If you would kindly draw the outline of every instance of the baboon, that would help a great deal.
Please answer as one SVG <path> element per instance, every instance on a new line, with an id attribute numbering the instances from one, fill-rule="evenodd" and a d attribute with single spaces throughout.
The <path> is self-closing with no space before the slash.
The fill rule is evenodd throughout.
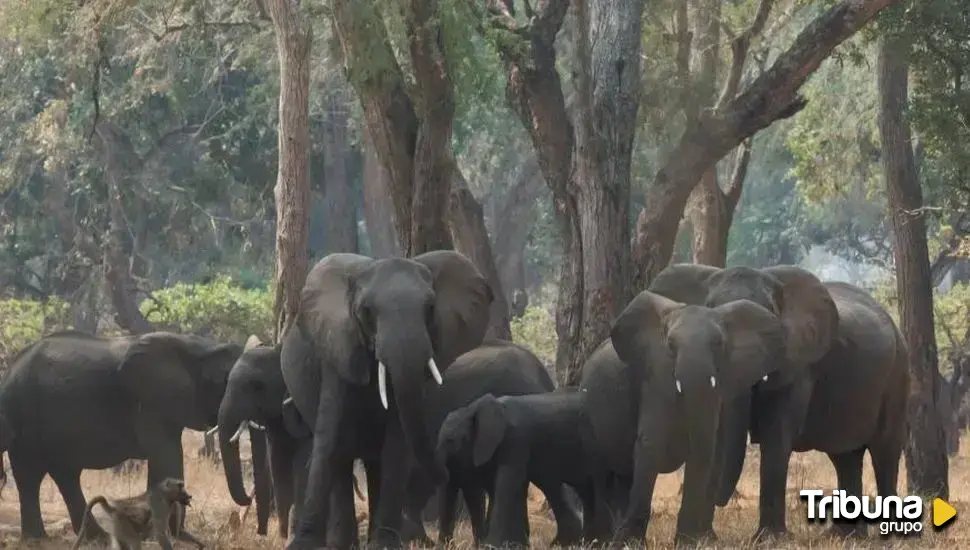
<path id="1" fill-rule="evenodd" d="M 166 478 L 140 495 L 122 499 L 108 499 L 103 496 L 94 497 L 88 502 L 73 550 L 77 550 L 81 544 L 87 524 L 94 506 L 100 503 L 109 516 L 108 531 L 111 535 L 112 550 L 140 550 L 142 541 L 147 540 L 149 536 L 153 536 L 163 550 L 172 550 L 172 543 L 168 533 L 169 521 L 173 513 L 178 515 L 176 525 L 181 525 L 185 507 L 190 506 L 191 495 L 186 492 L 184 483 L 181 479 Z M 183 529 L 175 534 L 177 539 L 193 543 L 201 550 L 205 545 Z"/>

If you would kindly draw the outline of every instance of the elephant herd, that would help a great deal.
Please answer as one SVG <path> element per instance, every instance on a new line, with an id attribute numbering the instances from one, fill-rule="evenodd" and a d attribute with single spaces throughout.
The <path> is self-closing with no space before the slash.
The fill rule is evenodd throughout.
<path id="1" fill-rule="evenodd" d="M 863 453 L 869 451 L 880 495 L 895 495 L 909 389 L 907 349 L 889 314 L 863 290 L 844 283 L 825 282 L 794 266 L 725 269 L 685 264 L 670 265 L 617 316 L 608 337 L 585 363 L 578 388 L 557 388 L 541 362 L 526 347 L 486 337 L 492 294 L 486 280 L 462 254 L 435 250 L 412 258 L 375 259 L 346 253 L 327 255 L 308 273 L 296 318 L 278 346 L 261 345 L 254 337 L 243 346 L 165 332 L 108 339 L 70 330 L 49 335 L 19 352 L 0 388 L 0 453 L 7 452 L 19 495 L 23 537 L 45 537 L 39 502 L 40 481 L 50 474 L 64 499 L 76 532 L 86 509 L 79 478 L 83 469 L 105 469 L 128 459 L 147 459 L 149 485 L 166 477 L 183 478 L 182 430 L 217 431 L 229 493 L 238 505 L 248 505 L 238 440 L 247 429 L 251 440 L 258 532 L 265 535 L 272 498 L 288 550 L 353 547 L 360 544 L 354 503 L 354 462 L 361 461 L 366 473 L 369 548 L 400 548 L 411 542 L 430 544 L 421 513 L 433 496 L 437 498 L 439 545 L 453 538 L 458 494 L 462 495 L 477 546 L 526 546 L 530 536 L 527 497 L 530 482 L 544 494 L 558 524 L 554 545 L 602 543 L 615 548 L 643 543 L 657 475 L 686 467 L 676 539 L 688 543 L 713 536 L 714 509 L 727 504 L 741 475 L 748 439 L 761 449 L 758 536 L 786 533 L 785 492 L 790 454 L 814 449 L 827 454 L 836 469 L 839 488 L 861 496 Z M 838 535 L 864 534 L 862 524 L 835 524 Z M 568 492 L 575 492 L 582 509 L 579 515 Z"/>

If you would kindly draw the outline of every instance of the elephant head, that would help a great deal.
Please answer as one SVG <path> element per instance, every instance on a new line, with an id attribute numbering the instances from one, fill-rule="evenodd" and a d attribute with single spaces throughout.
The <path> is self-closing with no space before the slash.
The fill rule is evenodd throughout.
<path id="1" fill-rule="evenodd" d="M 438 462 L 445 465 L 451 460 L 457 460 L 463 463 L 472 463 L 476 468 L 489 461 L 504 438 L 508 423 L 502 404 L 493 394 L 485 394 L 466 406 L 449 413 L 439 432 L 436 453 Z"/>
<path id="2" fill-rule="evenodd" d="M 201 337 L 163 332 L 153 332 L 136 337 L 130 343 L 118 368 L 120 378 L 130 397 L 136 401 L 141 413 L 155 417 L 162 425 L 203 431 L 218 423 L 218 412 L 231 368 L 243 350 L 242 346 L 231 343 L 223 344 Z"/>
<path id="3" fill-rule="evenodd" d="M 266 469 L 266 449 L 262 428 L 268 425 L 282 426 L 282 404 L 286 391 L 281 369 L 279 348 L 263 346 L 254 335 L 246 343 L 244 351 L 230 371 L 225 391 L 218 413 L 218 433 L 224 471 L 232 499 L 240 506 L 248 506 L 252 501 L 245 491 L 242 475 L 238 440 L 244 430 L 249 429 L 252 449 L 253 471 L 257 500 L 266 492 L 268 506 L 269 481 Z"/>
<path id="4" fill-rule="evenodd" d="M 713 307 L 740 299 L 746 299 L 758 304 L 775 314 L 781 320 L 785 336 L 785 348 L 775 360 L 785 365 L 781 372 L 784 376 L 772 376 L 756 385 L 759 389 L 769 390 L 782 387 L 807 374 L 810 367 L 827 355 L 838 329 L 838 312 L 833 299 L 824 285 L 815 275 L 799 267 L 786 265 L 760 269 L 737 267 L 723 269 L 693 264 L 673 264 L 662 271 L 650 285 L 651 291 L 676 301 Z M 718 490 L 717 503 L 725 506 L 733 492 L 742 469 L 750 424 L 751 389 L 738 396 L 730 405 L 731 411 L 726 412 L 726 427 L 723 435 L 725 472 Z M 752 439 L 757 442 L 757 433 L 752 432 Z"/>
<path id="5" fill-rule="evenodd" d="M 754 384 L 779 371 L 785 365 L 775 359 L 784 353 L 785 337 L 781 320 L 768 310 L 749 300 L 737 300 L 715 307 L 688 305 L 645 290 L 637 296 L 616 319 L 611 331 L 612 344 L 619 358 L 629 366 L 635 381 L 649 386 L 656 396 L 672 403 L 683 403 L 677 410 L 685 414 L 689 442 L 688 471 L 695 471 L 708 483 L 718 482 L 722 464 L 718 446 L 724 405 L 745 392 Z"/>
<path id="6" fill-rule="evenodd" d="M 425 381 L 432 377 L 441 383 L 440 370 L 446 368 L 461 354 L 479 345 L 485 336 L 493 296 L 487 282 L 468 259 L 454 251 L 433 251 L 409 259 L 395 258 L 374 259 L 352 254 L 333 254 L 320 261 L 310 272 L 303 290 L 297 326 L 304 346 L 350 385 L 368 386 L 376 374 L 378 388 L 374 396 L 385 409 L 396 410 L 407 442 L 420 464 L 436 477 L 440 474 L 425 427 L 426 405 L 423 399 Z M 300 412 L 316 411 L 319 397 L 305 379 L 295 379 L 290 371 L 289 360 L 285 358 L 287 386 Z M 288 356 L 290 346 L 286 343 L 283 354 Z"/>

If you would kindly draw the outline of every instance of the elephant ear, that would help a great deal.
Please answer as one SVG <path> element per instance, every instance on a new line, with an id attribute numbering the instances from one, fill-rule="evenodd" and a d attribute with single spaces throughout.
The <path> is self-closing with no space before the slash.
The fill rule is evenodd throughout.
<path id="1" fill-rule="evenodd" d="M 487 281 L 466 257 L 454 251 L 438 250 L 415 256 L 412 260 L 424 264 L 431 272 L 434 280 L 433 287 L 435 292 L 434 317 L 432 333 L 436 362 L 439 368 L 446 368 L 460 355 L 481 345 L 487 330 L 490 316 L 490 307 L 494 297 Z"/>
<path id="2" fill-rule="evenodd" d="M 473 410 L 476 429 L 474 433 L 473 450 L 473 462 L 475 467 L 479 467 L 491 459 L 505 435 L 507 427 L 507 420 L 502 406 L 494 396 L 488 394 L 475 401 L 471 406 Z"/>
<path id="3" fill-rule="evenodd" d="M 706 265 L 681 263 L 670 265 L 660 272 L 650 284 L 649 291 L 677 302 L 692 305 L 705 305 L 709 279 L 722 269 Z"/>
<path id="4" fill-rule="evenodd" d="M 118 367 L 121 380 L 131 397 L 135 399 L 140 410 L 146 414 L 160 415 L 165 420 L 188 429 L 201 430 L 207 429 L 210 416 L 206 397 L 220 387 L 224 390 L 230 368 L 241 353 L 241 347 L 235 344 L 220 344 L 201 337 L 163 332 L 155 332 L 142 335 L 131 341 Z"/>
<path id="5" fill-rule="evenodd" d="M 375 260 L 358 254 L 338 253 L 326 256 L 315 265 L 308 275 L 301 294 L 300 311 L 295 328 L 301 331 L 304 341 L 311 344 L 316 355 L 336 369 L 344 379 L 358 385 L 367 385 L 370 381 L 370 369 L 355 367 L 368 364 L 366 344 L 358 323 L 350 311 L 354 277 Z"/>
<path id="6" fill-rule="evenodd" d="M 729 399 L 759 382 L 767 375 L 776 376 L 778 371 L 785 368 L 787 364 L 779 357 L 784 357 L 785 345 L 785 332 L 780 319 L 773 313 L 749 300 L 743 299 L 730 302 L 713 308 L 720 320 L 726 336 L 726 360 L 724 364 L 730 372 L 718 372 L 718 382 Z"/>
<path id="7" fill-rule="evenodd" d="M 649 376 L 649 371 L 672 372 L 672 358 L 666 346 L 666 328 L 670 315 L 684 307 L 683 303 L 677 302 L 650 291 L 643 291 L 632 300 L 616 319 L 612 327 L 610 336 L 615 350 L 619 358 L 630 367 L 637 376 Z"/>
<path id="8" fill-rule="evenodd" d="M 776 266 L 761 270 L 771 275 L 781 282 L 782 288 L 778 302 L 779 310 L 778 314 L 784 327 L 786 338 L 787 356 L 791 365 L 797 367 L 805 367 L 815 363 L 827 354 L 833 341 L 837 334 L 839 318 L 835 303 L 827 288 L 814 274 L 795 266 Z"/>

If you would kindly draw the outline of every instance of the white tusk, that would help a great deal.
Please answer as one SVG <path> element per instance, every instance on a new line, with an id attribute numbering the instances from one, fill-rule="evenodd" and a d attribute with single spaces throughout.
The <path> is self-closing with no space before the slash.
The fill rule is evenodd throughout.
<path id="1" fill-rule="evenodd" d="M 287 398 L 283 400 L 282 405 L 286 406 L 287 405 L 293 401 L 293 400 L 292 396 L 288 396 Z"/>
<path id="2" fill-rule="evenodd" d="M 243 421 L 237 430 L 234 434 L 229 441 L 234 443 L 238 441 L 242 434 L 248 426 L 248 421 Z"/>
<path id="3" fill-rule="evenodd" d="M 442 385 L 442 377 L 439 371 L 433 358 L 433 357 L 429 359 L 428 366 L 431 373 L 438 385 Z"/>
<path id="4" fill-rule="evenodd" d="M 763 375 L 765 376 L 761 379 L 764 381 L 767 381 L 768 379 L 768 375 Z"/>
<path id="5" fill-rule="evenodd" d="M 216 426 L 205 432 L 206 437 L 207 436 L 210 436 L 217 432 L 219 428 L 218 424 L 217 426 Z"/>
<path id="6" fill-rule="evenodd" d="M 248 424 L 250 427 L 260 431 L 265 431 L 266 429 L 264 426 L 253 421 L 249 421 Z"/>
<path id="7" fill-rule="evenodd" d="M 710 377 L 711 387 L 714 388 L 716 387 L 716 380 L 714 376 L 712 376 Z"/>
<path id="8" fill-rule="evenodd" d="M 675 380 L 676 385 L 676 389 L 678 393 L 682 393 L 681 384 L 679 380 Z"/>
<path id="9" fill-rule="evenodd" d="M 388 402 L 386 384 L 386 368 L 383 362 L 378 362 L 378 385 L 379 393 L 383 406 L 387 411 L 388 407 Z"/>

